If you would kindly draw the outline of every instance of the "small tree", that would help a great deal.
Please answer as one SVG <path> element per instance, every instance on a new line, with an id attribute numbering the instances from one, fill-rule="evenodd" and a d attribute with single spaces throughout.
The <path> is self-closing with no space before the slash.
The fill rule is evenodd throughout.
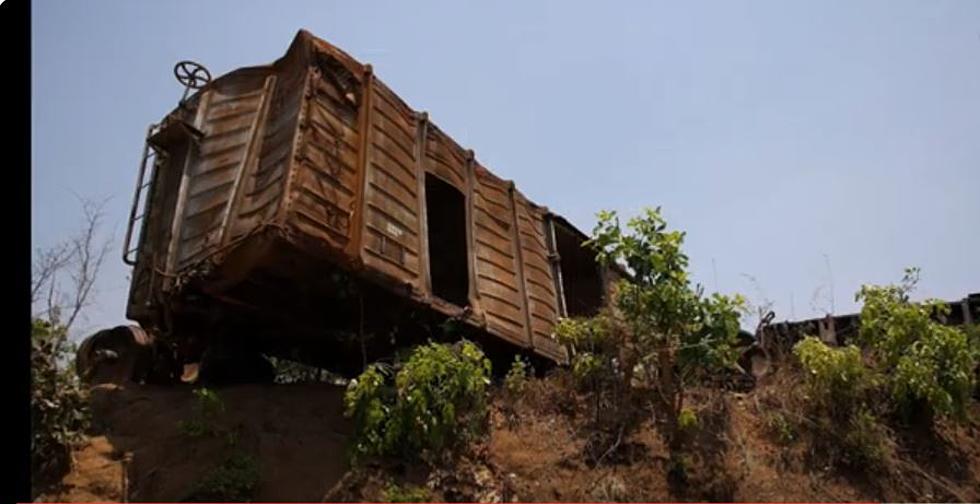
<path id="1" fill-rule="evenodd" d="M 62 242 L 51 247 L 36 249 L 33 257 L 30 299 L 32 307 L 31 360 L 32 381 L 31 385 L 32 469 L 35 490 L 71 468 L 71 447 L 81 440 L 90 415 L 84 391 L 75 371 L 73 355 L 76 349 L 69 337 L 70 330 L 88 305 L 104 260 L 111 244 L 111 239 L 100 239 L 99 232 L 103 217 L 103 204 L 82 199 L 83 223 L 77 232 Z"/>
<path id="2" fill-rule="evenodd" d="M 919 268 L 907 268 L 901 284 L 882 286 L 864 285 L 855 298 L 863 302 L 859 340 L 873 351 L 881 371 L 888 379 L 890 391 L 900 410 L 907 415 L 920 408 L 924 409 L 927 416 L 951 416 L 962 419 L 966 416 L 968 403 L 974 387 L 974 373 L 980 353 L 980 349 L 971 344 L 965 330 L 944 325 L 936 320 L 948 316 L 950 307 L 940 300 L 910 301 L 910 294 L 916 287 L 919 277 Z"/>
<path id="3" fill-rule="evenodd" d="M 705 296 L 701 287 L 692 285 L 687 271 L 689 258 L 680 250 L 686 233 L 667 230 L 666 222 L 658 209 L 647 209 L 642 216 L 629 219 L 625 232 L 615 212 L 600 212 L 592 239 L 587 243 L 596 251 L 598 260 L 605 265 L 618 264 L 626 268 L 632 278 L 620 281 L 617 286 L 614 304 L 617 318 L 621 319 L 630 334 L 626 340 L 627 362 L 635 362 L 649 384 L 653 384 L 664 416 L 667 440 L 672 446 L 677 444 L 678 420 L 684 405 L 685 389 L 698 376 L 733 366 L 737 358 L 737 337 L 739 329 L 739 312 L 744 310 L 745 302 L 740 294 L 733 297 L 716 294 Z"/>

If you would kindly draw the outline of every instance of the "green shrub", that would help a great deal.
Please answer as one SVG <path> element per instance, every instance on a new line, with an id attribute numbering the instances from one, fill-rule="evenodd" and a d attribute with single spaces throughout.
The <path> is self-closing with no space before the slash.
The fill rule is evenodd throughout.
<path id="1" fill-rule="evenodd" d="M 226 502 L 244 502 L 249 500 L 254 494 L 258 487 L 260 475 L 259 465 L 255 458 L 246 454 L 237 453 L 226 459 L 223 463 L 206 474 L 198 483 L 192 495 L 188 500 L 197 501 Z"/>
<path id="2" fill-rule="evenodd" d="M 71 468 L 71 448 L 83 439 L 83 433 L 90 421 L 90 413 L 84 389 L 72 367 L 74 348 L 70 343 L 64 328 L 36 318 L 32 323 L 31 346 L 31 372 L 31 462 L 32 476 L 39 482 L 58 477 Z"/>
<path id="3" fill-rule="evenodd" d="M 974 371 L 974 397 L 980 400 L 980 323 L 973 323 L 964 327 L 964 331 L 967 335 L 969 347 L 974 349 L 975 353 L 974 362 L 975 360 Z"/>
<path id="4" fill-rule="evenodd" d="M 403 502 L 430 502 L 431 498 L 429 490 L 423 486 L 405 485 L 399 485 L 392 483 L 385 488 L 382 499 L 386 502 L 398 503 Z"/>
<path id="5" fill-rule="evenodd" d="M 860 349 L 852 345 L 841 348 L 830 347 L 817 338 L 808 336 L 796 344 L 793 349 L 804 370 L 808 387 L 809 399 L 818 407 L 824 410 L 837 420 L 848 419 L 863 402 L 867 393 L 873 385 L 874 381 L 869 370 L 863 363 Z"/>
<path id="6" fill-rule="evenodd" d="M 926 403 L 931 411 L 940 415 L 950 415 L 957 418 L 965 418 L 967 411 L 967 404 L 972 394 L 974 385 L 974 377 L 971 371 L 974 367 L 974 362 L 964 333 L 954 328 L 938 326 L 933 328 L 918 341 L 912 344 L 898 360 L 891 377 L 892 386 L 891 391 L 901 410 L 908 411 L 917 403 L 922 402 Z"/>
<path id="7" fill-rule="evenodd" d="M 817 415 L 815 419 L 818 428 L 814 435 L 814 443 L 830 454 L 831 462 L 866 471 L 878 470 L 885 463 L 887 444 L 890 438 L 869 406 L 869 397 L 878 384 L 873 371 L 864 363 L 860 349 L 852 345 L 841 348 L 834 348 L 813 337 L 806 337 L 794 346 L 794 354 L 798 357 L 806 375 L 807 399 Z"/>
<path id="8" fill-rule="evenodd" d="M 980 357 L 980 347 L 970 342 L 966 330 L 943 325 L 934 319 L 948 316 L 949 308 L 946 303 L 935 300 L 912 302 L 910 296 L 918 281 L 918 268 L 908 268 L 900 285 L 876 286 L 864 285 L 855 298 L 864 302 L 861 313 L 860 340 L 875 352 L 881 372 L 888 378 L 889 390 L 899 410 L 907 414 L 914 411 L 917 406 L 924 406 L 929 417 L 936 415 L 966 419 L 968 401 L 973 391 L 977 362 Z"/>
<path id="9" fill-rule="evenodd" d="M 391 380 L 391 370 L 376 364 L 370 366 L 357 379 L 350 382 L 345 397 L 345 414 L 354 419 L 355 429 L 353 452 L 354 457 L 395 455 L 411 459 L 420 456 L 435 455 L 460 443 L 466 442 L 484 431 L 487 421 L 487 390 L 491 368 L 490 362 L 473 343 L 466 341 L 456 345 L 432 343 L 415 348 L 406 362 Z"/>
<path id="10" fill-rule="evenodd" d="M 842 434 L 841 447 L 842 462 L 849 466 L 871 471 L 881 469 L 886 460 L 888 435 L 884 428 L 867 408 L 862 408 L 852 416 Z"/>

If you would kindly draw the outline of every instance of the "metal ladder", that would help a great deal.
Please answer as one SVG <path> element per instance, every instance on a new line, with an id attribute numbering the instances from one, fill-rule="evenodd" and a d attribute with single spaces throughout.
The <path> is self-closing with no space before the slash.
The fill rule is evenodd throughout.
<path id="1" fill-rule="evenodd" d="M 132 266 L 136 264 L 137 255 L 142 237 L 142 228 L 135 245 L 132 245 L 133 232 L 137 223 L 143 220 L 149 210 L 147 206 L 149 195 L 144 192 L 153 182 L 158 162 L 166 156 L 166 152 L 160 150 L 150 142 L 150 138 L 160 130 L 160 124 L 153 123 L 148 128 L 143 153 L 140 165 L 125 237 L 122 249 L 123 263 Z M 151 172 L 147 180 L 147 171 Z"/>

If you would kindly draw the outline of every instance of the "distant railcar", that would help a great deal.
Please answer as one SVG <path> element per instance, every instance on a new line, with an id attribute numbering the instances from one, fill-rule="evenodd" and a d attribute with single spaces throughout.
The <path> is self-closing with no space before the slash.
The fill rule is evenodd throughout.
<path id="1" fill-rule="evenodd" d="M 355 370 L 399 335 L 389 335 L 412 312 L 452 319 L 483 336 L 487 343 L 563 364 L 567 352 L 552 336 L 558 317 L 593 314 L 603 305 L 614 271 L 600 267 L 583 243 L 586 236 L 561 217 L 530 201 L 512 183 L 496 176 L 423 114 L 412 109 L 374 75 L 372 68 L 306 31 L 299 31 L 284 57 L 269 65 L 241 68 L 210 80 L 149 130 L 123 257 L 133 267 L 127 315 L 158 336 L 201 351 L 219 331 L 227 344 L 255 344 L 265 352 L 287 353 L 316 364 Z M 333 328 L 357 328 L 358 338 Z M 361 286 L 353 296 L 346 288 L 350 282 Z"/>

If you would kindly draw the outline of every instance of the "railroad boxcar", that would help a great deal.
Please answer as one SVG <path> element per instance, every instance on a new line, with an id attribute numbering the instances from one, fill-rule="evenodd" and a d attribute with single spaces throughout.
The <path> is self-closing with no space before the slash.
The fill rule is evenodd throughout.
<path id="1" fill-rule="evenodd" d="M 133 268 L 126 315 L 163 340 L 179 342 L 185 348 L 183 360 L 192 362 L 218 335 L 230 345 L 248 346 L 349 372 L 396 344 L 407 319 L 420 321 L 420 325 L 447 322 L 482 336 L 485 345 L 559 363 L 567 362 L 567 351 L 555 341 L 552 328 L 560 317 L 594 314 L 604 302 L 611 279 L 619 273 L 599 266 L 583 242 L 587 237 L 564 219 L 525 197 L 512 182 L 496 176 L 471 151 L 460 146 L 424 114 L 406 104 L 373 73 L 372 67 L 301 29 L 282 58 L 269 65 L 238 69 L 194 87 L 195 72 L 201 70 L 178 64 L 193 88 L 160 123 L 150 126 L 140 168 L 123 258 Z"/>

